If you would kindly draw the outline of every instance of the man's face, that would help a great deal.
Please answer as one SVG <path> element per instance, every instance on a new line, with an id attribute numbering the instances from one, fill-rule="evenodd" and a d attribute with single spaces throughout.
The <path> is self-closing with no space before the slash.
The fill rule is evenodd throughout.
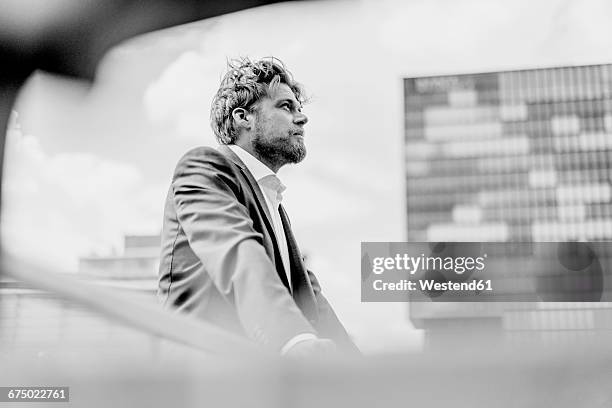
<path id="1" fill-rule="evenodd" d="M 256 114 L 255 121 L 254 134 L 251 141 L 254 151 L 265 161 L 273 167 L 279 168 L 283 165 L 289 163 L 297 163 L 304 159 L 306 152 L 304 141 L 304 126 L 309 119 L 301 112 L 301 106 L 291 89 L 285 84 L 281 83 L 275 88 L 271 90 L 269 96 L 258 101 L 255 110 Z"/>

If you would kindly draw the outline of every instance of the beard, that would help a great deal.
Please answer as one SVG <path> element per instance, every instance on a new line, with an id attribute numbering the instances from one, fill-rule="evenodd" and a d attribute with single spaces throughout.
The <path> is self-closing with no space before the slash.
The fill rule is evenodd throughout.
<path id="1" fill-rule="evenodd" d="M 255 134 L 252 140 L 252 145 L 255 153 L 266 161 L 279 167 L 286 164 L 293 163 L 299 163 L 306 157 L 306 148 L 301 138 L 294 136 L 292 131 L 288 131 L 286 135 L 273 137 L 266 137 L 265 131 L 258 122 L 255 127 Z"/>

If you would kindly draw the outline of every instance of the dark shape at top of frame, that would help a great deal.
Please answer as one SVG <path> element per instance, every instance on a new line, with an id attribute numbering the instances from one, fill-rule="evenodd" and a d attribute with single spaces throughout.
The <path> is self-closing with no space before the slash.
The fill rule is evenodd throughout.
<path id="1" fill-rule="evenodd" d="M 69 2 L 58 2 L 64 9 L 58 10 L 52 9 L 48 11 L 48 18 L 43 17 L 35 30 L 27 30 L 20 26 L 20 21 L 14 21 L 14 27 L 4 27 L 0 32 L 0 57 L 3 67 L 3 82 L 14 80 L 22 80 L 35 70 L 39 69 L 58 74 L 92 80 L 98 63 L 104 54 L 112 47 L 122 41 L 140 34 L 255 7 L 279 2 L 279 0 L 231 0 L 217 1 L 195 0 L 151 0 L 145 1 L 123 0 L 91 1 L 73 0 Z M 22 9 L 12 10 L 18 15 L 24 15 L 24 24 L 30 9 L 25 4 Z"/>

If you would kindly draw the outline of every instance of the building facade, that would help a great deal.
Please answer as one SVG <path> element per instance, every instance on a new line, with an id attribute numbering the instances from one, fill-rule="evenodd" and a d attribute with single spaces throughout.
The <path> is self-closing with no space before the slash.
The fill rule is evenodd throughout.
<path id="1" fill-rule="evenodd" d="M 405 117 L 407 228 L 409 241 L 555 242 L 574 241 L 612 241 L 612 64 L 409 78 L 404 79 Z M 607 333 L 612 327 L 612 309 L 608 303 L 537 303 L 437 304 L 412 302 L 410 309 L 411 319 L 415 325 L 434 333 L 471 325 L 494 328 L 507 337 L 569 338 Z"/>
<path id="2" fill-rule="evenodd" d="M 125 326 L 89 310 L 76 303 L 3 276 L 0 280 L 0 353 L 20 353 L 37 357 L 52 356 L 68 351 L 79 358 L 93 350 L 122 356 L 126 353 L 148 356 L 157 351 L 157 338 Z M 93 256 L 79 259 L 79 269 L 74 278 L 94 285 L 105 287 L 109 290 L 118 291 L 142 302 L 156 302 L 157 272 L 160 247 L 160 235 L 152 236 L 125 236 L 123 254 L 112 256 Z"/>

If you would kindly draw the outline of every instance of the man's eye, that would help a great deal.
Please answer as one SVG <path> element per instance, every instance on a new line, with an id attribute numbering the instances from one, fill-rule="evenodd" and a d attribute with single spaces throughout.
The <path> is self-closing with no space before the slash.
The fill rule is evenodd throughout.
<path id="1" fill-rule="evenodd" d="M 285 104 L 281 106 L 281 108 L 287 110 L 287 111 L 291 111 L 291 109 L 290 105 L 286 104 Z"/>

